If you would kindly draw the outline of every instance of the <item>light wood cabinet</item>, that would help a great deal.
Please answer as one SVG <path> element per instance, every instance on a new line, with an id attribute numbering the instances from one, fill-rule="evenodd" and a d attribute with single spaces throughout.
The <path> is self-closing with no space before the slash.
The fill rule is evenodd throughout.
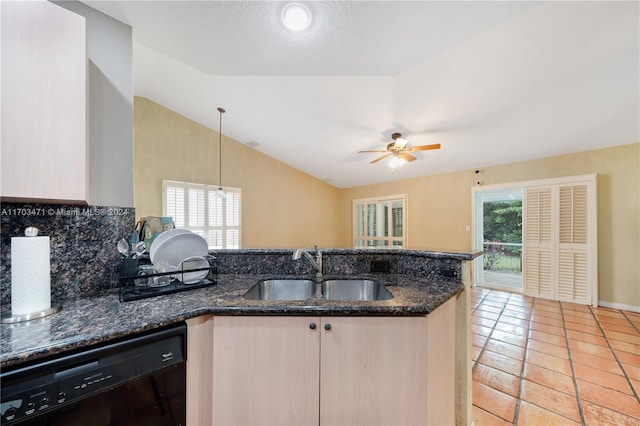
<path id="1" fill-rule="evenodd" d="M 187 425 L 196 426 L 212 425 L 211 409 L 212 381 L 213 323 L 214 317 L 210 315 L 187 319 L 187 396 L 187 410 L 186 417 Z"/>
<path id="2" fill-rule="evenodd" d="M 85 18 L 48 1 L 18 2 L 1 2 L 1 93 L 1 163 L 0 196 L 10 200 L 45 200 L 83 202 L 88 200 L 88 170 L 86 118 L 86 76 L 87 72 Z"/>
<path id="3" fill-rule="evenodd" d="M 403 317 L 383 317 L 221 316 L 215 317 L 213 329 L 212 425 L 402 425 L 455 424 L 455 306 L 453 298 L 428 316 Z"/>
<path id="4" fill-rule="evenodd" d="M 217 316 L 214 321 L 213 342 L 213 393 L 212 397 L 213 425 L 318 425 L 319 375 L 319 339 L 318 318 L 310 317 L 275 316 Z M 315 329 L 309 328 L 312 323 L 317 324 Z"/>

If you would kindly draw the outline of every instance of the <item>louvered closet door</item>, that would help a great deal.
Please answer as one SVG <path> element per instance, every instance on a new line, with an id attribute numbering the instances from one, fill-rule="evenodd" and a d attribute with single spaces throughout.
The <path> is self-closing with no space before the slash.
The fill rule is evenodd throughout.
<path id="1" fill-rule="evenodd" d="M 523 294 L 531 296 L 549 298 L 555 298 L 554 284 L 553 239 L 553 220 L 552 199 L 553 195 L 551 187 L 525 188 L 523 212 Z"/>
<path id="2" fill-rule="evenodd" d="M 588 216 L 589 211 L 588 188 L 586 184 L 559 186 L 558 253 L 558 262 L 557 266 L 558 274 L 558 292 L 557 296 L 558 300 L 587 304 L 591 303 L 591 280 L 589 264 L 590 254 Z"/>

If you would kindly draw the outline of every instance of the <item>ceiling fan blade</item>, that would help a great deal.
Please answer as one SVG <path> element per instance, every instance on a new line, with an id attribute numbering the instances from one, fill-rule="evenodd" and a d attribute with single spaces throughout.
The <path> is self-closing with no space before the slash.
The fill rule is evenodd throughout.
<path id="1" fill-rule="evenodd" d="M 405 152 L 400 152 L 399 154 L 398 152 L 398 157 L 402 158 L 408 162 L 410 162 L 415 160 L 418 159 L 414 156 Z"/>
<path id="2" fill-rule="evenodd" d="M 410 151 L 408 152 L 415 151 L 423 151 L 427 150 L 440 149 L 442 145 L 438 144 L 433 144 L 431 145 L 425 145 L 413 147 L 407 149 L 404 151 Z"/>
<path id="3" fill-rule="evenodd" d="M 389 152 L 386 150 L 367 150 L 363 151 L 358 151 L 358 153 L 384 153 Z"/>
<path id="4" fill-rule="evenodd" d="M 370 164 L 373 164 L 378 162 L 392 155 L 392 153 L 388 153 L 370 162 Z"/>

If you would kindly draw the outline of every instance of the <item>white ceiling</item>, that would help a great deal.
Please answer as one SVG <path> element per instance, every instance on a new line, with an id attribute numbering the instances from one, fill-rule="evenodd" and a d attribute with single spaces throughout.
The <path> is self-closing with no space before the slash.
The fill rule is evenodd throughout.
<path id="1" fill-rule="evenodd" d="M 577 2 L 334 1 L 302 2 L 314 13 L 311 27 L 303 33 L 291 33 L 281 25 L 280 14 L 285 1 L 89 1 L 85 3 L 133 27 L 134 49 L 134 92 L 213 129 L 218 130 L 218 105 L 225 108 L 222 133 L 242 143 L 258 143 L 257 150 L 341 188 L 494 165 L 640 141 L 640 2 L 589 1 Z M 385 162 L 369 164 L 377 155 L 356 153 L 361 150 L 383 149 L 397 130 L 414 145 L 441 143 L 441 150 L 416 153 L 419 160 L 392 171 Z"/>

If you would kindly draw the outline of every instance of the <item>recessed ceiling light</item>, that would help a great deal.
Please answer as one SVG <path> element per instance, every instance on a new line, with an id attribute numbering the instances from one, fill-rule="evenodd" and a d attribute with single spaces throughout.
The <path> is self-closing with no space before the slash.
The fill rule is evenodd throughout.
<path id="1" fill-rule="evenodd" d="M 304 31 L 310 26 L 311 20 L 311 14 L 308 8 L 304 5 L 300 3 L 289 3 L 283 8 L 281 16 L 284 25 L 290 30 L 296 32 Z"/>

